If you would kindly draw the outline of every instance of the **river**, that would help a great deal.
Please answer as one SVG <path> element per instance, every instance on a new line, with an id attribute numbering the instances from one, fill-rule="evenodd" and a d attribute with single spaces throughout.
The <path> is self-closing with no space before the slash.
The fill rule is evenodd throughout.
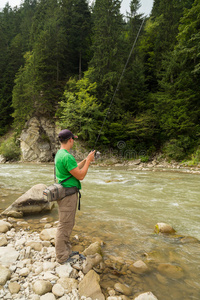
<path id="1" fill-rule="evenodd" d="M 167 300 L 200 299 L 200 243 L 188 239 L 187 243 L 182 243 L 179 235 L 193 237 L 200 240 L 200 192 L 199 183 L 200 175 L 190 174 L 179 171 L 175 172 L 169 171 L 165 172 L 157 171 L 141 171 L 128 167 L 102 167 L 92 166 L 82 184 L 82 192 L 81 211 L 77 212 L 76 221 L 78 228 L 82 228 L 82 234 L 101 238 L 105 243 L 105 256 L 111 254 L 117 257 L 121 257 L 126 260 L 143 260 L 147 257 L 153 257 L 160 263 L 170 263 L 183 269 L 184 276 L 180 278 L 170 278 L 158 273 L 157 269 L 153 268 L 151 272 L 141 277 L 140 282 L 136 284 L 133 279 L 124 276 L 125 283 L 133 287 L 134 293 L 145 291 L 151 291 L 161 300 Z M 4 210 L 18 197 L 24 192 L 37 183 L 43 183 L 50 185 L 53 181 L 53 164 L 1 164 L 0 169 L 0 211 Z M 159 222 L 164 222 L 169 224 L 175 229 L 178 236 L 173 237 L 154 234 L 154 226 Z M 57 210 L 55 207 L 50 214 L 53 220 L 57 220 Z M 29 216 L 25 218 L 36 221 L 43 216 Z"/>

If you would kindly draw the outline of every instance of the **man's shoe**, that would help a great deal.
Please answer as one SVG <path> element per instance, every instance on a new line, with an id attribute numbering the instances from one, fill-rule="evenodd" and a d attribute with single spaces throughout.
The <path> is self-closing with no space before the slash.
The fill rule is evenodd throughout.
<path id="1" fill-rule="evenodd" d="M 79 255 L 79 252 L 77 251 L 72 251 L 70 255 L 68 256 L 71 257 L 72 257 L 76 255 Z"/>

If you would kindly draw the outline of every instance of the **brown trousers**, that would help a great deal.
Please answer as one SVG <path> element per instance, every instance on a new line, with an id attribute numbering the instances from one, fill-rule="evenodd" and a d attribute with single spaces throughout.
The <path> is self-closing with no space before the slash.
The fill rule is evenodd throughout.
<path id="1" fill-rule="evenodd" d="M 75 217 L 77 205 L 78 195 L 78 193 L 75 193 L 75 194 L 68 196 L 57 202 L 58 203 L 59 221 L 58 225 L 57 230 L 55 245 L 56 257 L 58 262 L 61 263 L 65 262 L 68 258 L 71 252 L 70 236 L 75 223 Z"/>

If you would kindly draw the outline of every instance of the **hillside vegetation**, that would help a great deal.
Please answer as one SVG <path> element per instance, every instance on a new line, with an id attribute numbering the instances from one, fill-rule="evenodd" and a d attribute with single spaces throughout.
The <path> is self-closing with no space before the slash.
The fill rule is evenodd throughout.
<path id="1" fill-rule="evenodd" d="M 14 128 L 15 136 L 19 135 L 26 122 L 33 116 L 44 116 L 56 121 L 62 128 L 69 128 L 87 142 L 89 147 L 94 147 L 98 134 L 100 134 L 97 144 L 99 149 L 115 149 L 123 154 L 129 150 L 133 155 L 149 157 L 158 150 L 170 159 L 181 160 L 192 158 L 199 161 L 200 142 L 200 2 L 196 0 L 154 0 L 150 18 L 138 13 L 140 6 L 140 0 L 130 0 L 130 13 L 124 17 L 120 12 L 121 0 L 96 0 L 91 7 L 86 0 L 24 0 L 19 7 L 12 8 L 7 4 L 0 13 L 0 135 L 4 135 L 10 128 Z M 124 72 L 123 71 L 143 20 L 144 24 Z M 122 75 L 119 87 L 115 90 Z"/>

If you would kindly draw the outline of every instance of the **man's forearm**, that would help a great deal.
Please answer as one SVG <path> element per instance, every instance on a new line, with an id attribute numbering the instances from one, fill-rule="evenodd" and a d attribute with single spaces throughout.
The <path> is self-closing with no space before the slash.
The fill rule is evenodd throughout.
<path id="1" fill-rule="evenodd" d="M 84 160 L 83 160 L 79 163 L 78 164 L 79 169 L 82 169 L 84 167 L 86 160 L 85 158 Z"/>

